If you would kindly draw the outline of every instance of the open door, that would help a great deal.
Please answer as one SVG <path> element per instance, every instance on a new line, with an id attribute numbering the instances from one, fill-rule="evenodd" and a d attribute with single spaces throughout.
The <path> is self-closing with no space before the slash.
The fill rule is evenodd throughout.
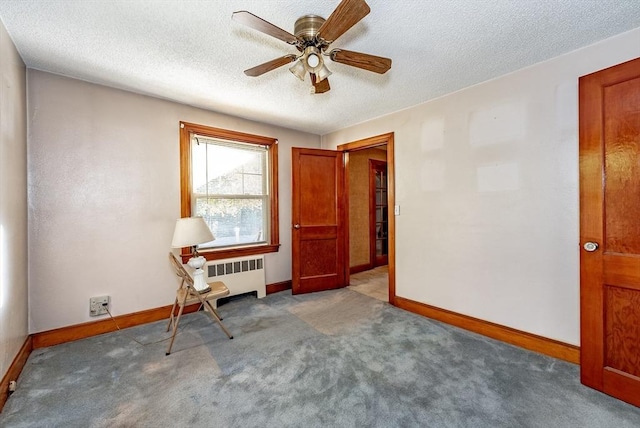
<path id="1" fill-rule="evenodd" d="M 388 265 L 388 229 L 387 166 L 387 162 L 371 159 L 369 161 L 369 199 L 370 251 L 370 263 L 373 267 Z"/>
<path id="2" fill-rule="evenodd" d="M 343 152 L 314 149 L 292 148 L 292 293 L 296 294 L 327 290 L 346 286 L 346 262 L 344 212 L 344 171 Z"/>
<path id="3" fill-rule="evenodd" d="M 579 78 L 580 118 L 580 238 L 581 242 L 580 273 L 581 307 L 581 382 L 586 385 L 640 407 L 640 58 Z"/>

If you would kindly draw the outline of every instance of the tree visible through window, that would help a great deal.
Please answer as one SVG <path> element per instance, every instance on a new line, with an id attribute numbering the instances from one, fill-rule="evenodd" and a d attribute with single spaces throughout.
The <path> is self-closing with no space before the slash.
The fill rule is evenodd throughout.
<path id="1" fill-rule="evenodd" d="M 181 123 L 182 216 L 202 216 L 213 232 L 216 240 L 200 245 L 198 250 L 209 259 L 278 251 L 277 202 L 277 141 L 273 139 L 198 125 Z"/>

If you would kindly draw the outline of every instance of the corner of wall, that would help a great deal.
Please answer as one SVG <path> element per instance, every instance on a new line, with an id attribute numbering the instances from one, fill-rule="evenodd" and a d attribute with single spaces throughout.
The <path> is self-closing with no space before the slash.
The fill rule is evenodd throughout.
<path id="1" fill-rule="evenodd" d="M 0 89 L 0 153 L 0 309 L 0 375 L 4 376 L 10 369 L 28 337 L 28 267 L 27 244 L 28 235 L 27 222 L 27 168 L 26 81 L 26 68 L 3 24 L 0 21 L 0 74 L 2 82 Z"/>

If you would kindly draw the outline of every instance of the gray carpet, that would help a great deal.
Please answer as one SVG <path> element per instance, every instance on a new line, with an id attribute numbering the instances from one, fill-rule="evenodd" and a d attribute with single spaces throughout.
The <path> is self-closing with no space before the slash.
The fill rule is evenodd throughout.
<path id="1" fill-rule="evenodd" d="M 250 297 L 238 299 L 219 308 L 235 338 L 230 340 L 200 312 L 185 317 L 171 355 L 165 357 L 166 342 L 141 346 L 120 332 L 33 351 L 20 378 L 18 390 L 10 398 L 0 416 L 1 427 L 462 427 L 640 427 L 640 409 L 580 385 L 578 367 L 411 314 L 364 295 L 346 289 L 293 297 L 289 292 L 276 293 L 260 300 Z M 144 344 L 166 337 L 164 321 L 124 330 Z"/>

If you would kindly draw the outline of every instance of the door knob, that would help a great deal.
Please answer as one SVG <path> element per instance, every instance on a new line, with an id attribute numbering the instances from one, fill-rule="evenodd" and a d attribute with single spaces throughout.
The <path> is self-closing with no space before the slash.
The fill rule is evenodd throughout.
<path id="1" fill-rule="evenodd" d="M 584 250 L 588 252 L 593 252 L 597 250 L 599 246 L 598 243 L 594 242 L 586 242 L 583 246 Z"/>
<path id="2" fill-rule="evenodd" d="M 292 227 L 294 227 L 294 229 L 300 229 L 300 224 L 296 224 Z"/>

